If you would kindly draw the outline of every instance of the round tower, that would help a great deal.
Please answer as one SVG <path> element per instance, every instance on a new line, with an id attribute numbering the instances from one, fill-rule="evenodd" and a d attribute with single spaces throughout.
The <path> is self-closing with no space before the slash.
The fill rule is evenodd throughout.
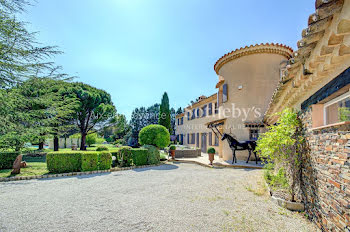
<path id="1" fill-rule="evenodd" d="M 289 47 L 284 45 L 271 43 L 273 44 L 261 44 L 237 49 L 221 57 L 214 65 L 214 69 L 219 77 L 219 81 L 216 86 L 218 90 L 219 118 L 225 119 L 225 123 L 222 128 L 222 132 L 230 134 L 236 137 L 238 141 L 252 140 L 256 140 L 260 133 L 265 132 L 265 126 L 262 122 L 263 117 L 275 89 L 287 64 L 288 59 L 292 56 L 293 50 Z M 232 152 L 227 141 L 222 141 L 221 156 L 226 160 L 232 159 Z M 248 156 L 248 151 L 238 151 L 236 153 L 238 160 L 246 160 Z"/>

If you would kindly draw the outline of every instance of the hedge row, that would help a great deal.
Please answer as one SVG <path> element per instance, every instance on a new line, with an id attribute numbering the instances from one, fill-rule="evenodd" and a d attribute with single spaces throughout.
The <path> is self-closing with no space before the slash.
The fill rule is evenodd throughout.
<path id="1" fill-rule="evenodd" d="M 48 170 L 53 173 L 77 172 L 82 171 L 86 171 L 105 170 L 111 168 L 112 158 L 111 154 L 107 152 L 100 152 L 102 153 L 94 152 L 49 152 L 46 158 L 47 166 Z"/>
<path id="2" fill-rule="evenodd" d="M 115 156 L 115 161 L 114 166 L 118 165 L 124 167 L 132 166 L 133 165 L 138 166 L 152 164 L 158 164 L 160 161 L 160 155 L 159 150 L 155 147 L 151 145 L 146 145 L 141 148 L 133 148 L 125 146 L 120 148 L 118 151 L 111 152 L 112 156 Z"/>
<path id="3" fill-rule="evenodd" d="M 11 169 L 13 166 L 13 164 L 19 154 L 19 152 L 0 152 L 0 169 Z"/>

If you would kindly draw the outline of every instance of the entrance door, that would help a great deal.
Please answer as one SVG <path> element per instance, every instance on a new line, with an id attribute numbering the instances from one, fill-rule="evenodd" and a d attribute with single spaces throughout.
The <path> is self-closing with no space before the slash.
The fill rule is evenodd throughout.
<path id="1" fill-rule="evenodd" d="M 201 142 L 201 150 L 204 154 L 205 153 L 207 152 L 207 133 L 202 133 Z"/>

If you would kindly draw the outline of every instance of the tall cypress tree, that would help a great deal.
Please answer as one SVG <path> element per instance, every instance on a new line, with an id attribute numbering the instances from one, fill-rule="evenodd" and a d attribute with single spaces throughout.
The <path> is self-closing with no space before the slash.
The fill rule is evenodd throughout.
<path id="1" fill-rule="evenodd" d="M 171 120 L 171 119 L 168 94 L 165 92 L 163 95 L 160 107 L 159 118 L 159 124 L 164 126 L 168 129 L 170 133 L 172 133 Z"/>

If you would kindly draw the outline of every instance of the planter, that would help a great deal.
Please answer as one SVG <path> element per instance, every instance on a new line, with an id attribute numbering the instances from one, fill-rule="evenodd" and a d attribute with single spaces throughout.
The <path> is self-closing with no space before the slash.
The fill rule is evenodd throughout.
<path id="1" fill-rule="evenodd" d="M 267 186 L 269 194 L 270 194 L 272 202 L 273 202 L 279 206 L 287 209 L 291 211 L 296 211 L 301 212 L 305 211 L 305 206 L 303 202 L 293 202 L 274 196 L 273 197 L 273 193 L 270 188 L 268 184 L 268 183 L 265 182 L 266 187 Z"/>
<path id="2" fill-rule="evenodd" d="M 212 153 L 209 153 L 208 155 L 209 157 L 210 165 L 212 165 L 214 160 L 214 155 L 216 154 Z"/>
<path id="3" fill-rule="evenodd" d="M 175 159 L 175 150 L 170 150 L 170 153 L 173 160 Z"/>

